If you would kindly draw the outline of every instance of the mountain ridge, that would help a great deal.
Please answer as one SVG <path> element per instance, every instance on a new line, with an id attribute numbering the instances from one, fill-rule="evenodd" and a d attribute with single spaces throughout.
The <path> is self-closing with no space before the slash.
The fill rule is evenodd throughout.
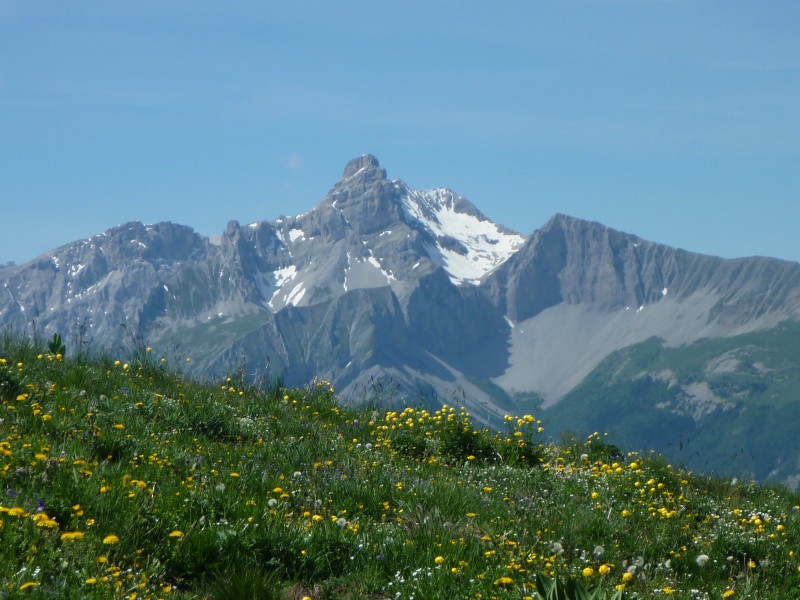
<path id="1" fill-rule="evenodd" d="M 520 403 L 550 410 L 582 384 L 613 353 L 657 338 L 668 348 L 684 348 L 705 338 L 731 338 L 748 332 L 769 331 L 785 322 L 800 321 L 800 263 L 762 257 L 724 259 L 673 248 L 593 222 L 558 213 L 527 237 L 491 221 L 473 203 L 449 189 L 415 190 L 398 179 L 389 179 L 375 156 L 364 155 L 349 162 L 327 196 L 303 214 L 242 225 L 232 220 L 214 243 L 185 225 L 128 223 L 50 251 L 28 263 L 0 270 L 0 323 L 17 331 L 47 337 L 59 332 L 73 349 L 96 345 L 116 349 L 144 339 L 162 354 L 172 347 L 192 350 L 191 373 L 213 378 L 240 368 L 245 361 L 250 379 L 279 376 L 296 386 L 316 376 L 332 381 L 346 401 L 361 402 L 382 395 L 392 402 L 440 404 L 452 397 L 489 424 Z"/>

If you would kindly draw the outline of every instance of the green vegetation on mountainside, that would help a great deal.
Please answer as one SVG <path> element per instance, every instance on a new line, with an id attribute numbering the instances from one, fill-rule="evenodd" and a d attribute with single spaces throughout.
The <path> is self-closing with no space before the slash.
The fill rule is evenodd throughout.
<path id="1" fill-rule="evenodd" d="M 785 323 L 773 329 L 727 338 L 706 339 L 683 347 L 667 348 L 656 338 L 615 352 L 603 361 L 580 386 L 542 414 L 549 431 L 609 432 L 625 448 L 654 449 L 695 470 L 742 477 L 782 481 L 800 472 L 800 450 L 795 442 L 800 406 L 800 323 Z"/>

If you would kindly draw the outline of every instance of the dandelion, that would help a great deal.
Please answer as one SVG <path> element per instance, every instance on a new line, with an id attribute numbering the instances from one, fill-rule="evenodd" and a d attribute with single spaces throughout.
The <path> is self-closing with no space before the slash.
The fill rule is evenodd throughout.
<path id="1" fill-rule="evenodd" d="M 513 580 L 512 578 L 507 576 L 503 576 L 496 580 L 495 580 L 494 584 L 501 587 L 505 587 L 509 586 L 513 584 Z"/>
<path id="2" fill-rule="evenodd" d="M 729 589 L 724 592 L 723 591 L 722 597 L 724 598 L 728 598 L 734 595 L 735 593 L 735 591 L 731 589 Z"/>
<path id="3" fill-rule="evenodd" d="M 602 564 L 598 569 L 599 575 L 603 576 L 607 575 L 611 570 L 611 566 L 607 564 Z"/>
<path id="4" fill-rule="evenodd" d="M 58 528 L 58 523 L 44 512 L 38 512 L 33 516 L 33 520 L 37 527 L 52 528 Z"/>
<path id="5" fill-rule="evenodd" d="M 37 587 L 39 584 L 38 582 L 28 581 L 20 586 L 18 590 L 23 591 Z"/>
<path id="6" fill-rule="evenodd" d="M 441 556 L 436 556 L 434 560 L 435 564 L 439 565 L 445 562 L 445 558 L 444 557 L 440 555 Z"/>
<path id="7" fill-rule="evenodd" d="M 120 541 L 118 536 L 114 535 L 115 534 L 110 534 L 105 537 L 102 541 L 103 544 L 108 545 L 112 545 L 116 544 Z"/>
<path id="8" fill-rule="evenodd" d="M 592 577 L 594 574 L 594 569 L 590 566 L 586 566 L 582 571 L 582 575 L 585 577 Z"/>
<path id="9" fill-rule="evenodd" d="M 174 530 L 168 534 L 168 537 L 173 538 L 180 538 L 184 535 L 182 531 L 178 530 Z"/>
<path id="10" fill-rule="evenodd" d="M 60 538 L 63 541 L 76 541 L 84 539 L 84 532 L 74 531 L 72 532 L 66 532 L 61 535 Z"/>
<path id="11" fill-rule="evenodd" d="M 696 563 L 699 567 L 703 567 L 707 564 L 709 560 L 709 556 L 705 554 L 701 554 L 696 557 L 695 561 Z"/>

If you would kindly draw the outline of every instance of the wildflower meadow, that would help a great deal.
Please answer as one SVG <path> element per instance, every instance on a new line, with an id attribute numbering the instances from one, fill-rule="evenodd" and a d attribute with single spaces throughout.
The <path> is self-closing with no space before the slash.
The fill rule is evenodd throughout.
<path id="1" fill-rule="evenodd" d="M 602 433 L 550 442 L 535 415 L 507 415 L 501 432 L 478 427 L 460 406 L 342 407 L 331 384 L 320 380 L 289 390 L 276 381 L 256 389 L 238 372 L 213 383 L 184 379 L 177 366 L 145 346 L 120 356 L 65 355 L 67 349 L 5 335 L 0 348 L 0 597 L 166 599 L 377 599 L 667 598 L 684 599 L 755 598 L 796 600 L 800 594 L 800 498 L 784 489 L 693 475 L 652 453 L 619 451 Z"/>

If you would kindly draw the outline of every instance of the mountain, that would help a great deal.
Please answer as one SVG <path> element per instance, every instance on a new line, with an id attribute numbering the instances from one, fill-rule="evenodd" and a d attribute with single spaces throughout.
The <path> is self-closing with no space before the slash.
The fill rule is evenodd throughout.
<path id="1" fill-rule="evenodd" d="M 215 242 L 182 225 L 129 223 L 49 252 L 27 264 L 0 269 L 0 322 L 15 331 L 47 337 L 60 332 L 71 351 L 100 347 L 122 352 L 145 342 L 172 359 L 190 354 L 193 375 L 215 379 L 238 370 L 255 382 L 280 376 L 288 385 L 301 385 L 318 376 L 334 383 L 343 401 L 393 404 L 462 404 L 483 422 L 500 427 L 503 413 L 541 411 L 552 430 L 603 430 L 627 444 L 681 453 L 688 465 L 704 469 L 730 469 L 752 476 L 800 484 L 800 450 L 791 435 L 800 416 L 800 362 L 796 348 L 800 333 L 800 264 L 768 258 L 722 259 L 671 248 L 580 219 L 558 214 L 528 237 L 494 223 L 465 198 L 448 189 L 416 190 L 388 177 L 375 157 L 367 155 L 351 160 L 327 197 L 306 213 L 245 225 L 232 221 Z M 699 457 L 683 449 L 698 442 L 717 447 Z M 770 435 L 753 435 L 758 422 L 770 422 Z M 721 443 L 720 424 L 737 435 Z"/>

